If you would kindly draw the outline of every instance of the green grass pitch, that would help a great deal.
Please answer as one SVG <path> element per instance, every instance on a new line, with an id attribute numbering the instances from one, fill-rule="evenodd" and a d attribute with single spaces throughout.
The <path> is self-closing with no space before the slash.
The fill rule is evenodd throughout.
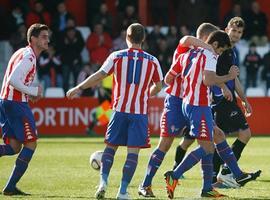
<path id="1" fill-rule="evenodd" d="M 39 140 L 39 144 L 35 155 L 29 166 L 28 170 L 18 185 L 23 191 L 33 194 L 28 197 L 5 197 L 0 194 L 0 199 L 57 199 L 61 200 L 68 199 L 94 199 L 94 195 L 99 179 L 99 173 L 90 167 L 89 162 L 89 157 L 91 152 L 104 149 L 103 138 L 43 138 Z M 218 190 L 231 197 L 226 199 L 270 199 L 270 137 L 253 137 L 244 152 L 240 161 L 241 168 L 245 171 L 250 171 L 260 169 L 263 171 L 261 176 L 257 181 L 249 183 L 244 187 L 240 189 L 228 189 Z M 175 193 L 175 199 L 199 199 L 201 183 L 201 175 L 200 166 L 198 165 L 185 174 L 186 179 L 181 181 L 181 185 L 178 186 Z M 138 196 L 137 191 L 138 186 L 142 181 L 150 154 L 158 142 L 158 138 L 151 138 L 152 148 L 145 150 L 141 150 L 137 169 L 128 191 L 133 199 L 143 199 Z M 126 155 L 126 149 L 122 147 L 118 149 L 110 176 L 109 181 L 109 187 L 106 194 L 106 198 L 115 198 L 121 178 L 122 172 L 122 168 Z M 153 190 L 158 199 L 167 199 L 163 177 L 164 172 L 172 167 L 175 147 L 180 139 L 176 139 L 171 149 L 164 160 L 153 181 Z M 3 188 L 13 167 L 15 156 L 10 157 L 0 157 L 0 187 Z M 232 142 L 234 138 L 230 138 L 228 142 Z"/>

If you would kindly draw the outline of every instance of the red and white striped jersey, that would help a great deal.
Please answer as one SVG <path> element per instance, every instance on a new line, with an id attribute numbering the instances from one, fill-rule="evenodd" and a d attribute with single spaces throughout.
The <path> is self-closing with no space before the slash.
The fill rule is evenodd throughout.
<path id="1" fill-rule="evenodd" d="M 138 114 L 147 114 L 148 106 L 148 100 L 150 93 L 150 87 L 152 82 L 159 82 L 163 80 L 163 76 L 159 62 L 155 57 L 147 53 L 140 49 L 131 48 L 127 49 L 118 51 L 111 53 L 107 59 L 102 66 L 101 69 L 108 74 L 114 73 L 113 80 L 112 103 L 112 108 L 118 112 L 122 112 Z"/>
<path id="2" fill-rule="evenodd" d="M 18 50 L 14 53 L 10 59 L 4 76 L 0 97 L 2 99 L 23 102 L 28 102 L 28 95 L 37 96 L 38 92 L 38 88 L 30 86 L 34 78 L 36 71 L 36 57 L 31 47 L 27 46 Z"/>
<path id="3" fill-rule="evenodd" d="M 176 49 L 173 56 L 173 60 L 172 64 L 168 73 L 170 73 L 175 76 L 174 80 L 165 88 L 165 92 L 171 95 L 178 97 L 183 98 L 183 91 L 181 74 L 175 74 L 174 71 L 178 70 L 175 68 L 181 68 L 180 63 L 179 61 L 178 63 L 178 58 L 180 54 L 182 54 L 186 52 L 191 48 L 187 47 L 184 47 L 179 44 Z"/>
<path id="4" fill-rule="evenodd" d="M 183 102 L 191 105 L 200 106 L 210 106 L 210 88 L 203 84 L 203 71 L 211 71 L 216 72 L 217 56 L 208 50 L 201 48 L 195 48 L 191 49 L 185 53 L 180 55 L 178 59 L 182 67 L 180 71 L 183 79 Z"/>

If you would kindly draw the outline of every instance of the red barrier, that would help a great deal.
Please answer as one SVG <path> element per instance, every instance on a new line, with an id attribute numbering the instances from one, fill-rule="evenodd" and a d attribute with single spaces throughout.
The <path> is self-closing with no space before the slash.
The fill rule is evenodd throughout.
<path id="1" fill-rule="evenodd" d="M 61 99 L 43 99 L 31 105 L 36 121 L 39 133 L 42 135 L 86 135 L 86 130 L 88 126 L 93 120 L 92 116 L 96 107 L 99 105 L 97 99 L 91 98 L 78 98 L 73 100 Z M 268 135 L 270 134 L 270 125 L 269 121 L 270 117 L 270 98 L 248 98 L 253 108 L 253 112 L 252 116 L 247 119 L 249 123 L 253 134 Z M 149 102 L 149 116 L 150 132 L 153 134 L 159 134 L 159 122 L 160 118 L 163 108 L 163 98 L 152 98 Z M 95 125 L 93 131 L 99 134 L 104 134 L 106 130 L 105 126 Z"/>

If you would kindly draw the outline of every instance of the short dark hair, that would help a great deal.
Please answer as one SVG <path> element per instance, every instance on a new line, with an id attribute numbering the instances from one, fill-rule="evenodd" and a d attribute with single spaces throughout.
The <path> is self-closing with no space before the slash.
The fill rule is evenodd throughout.
<path id="1" fill-rule="evenodd" d="M 144 26 L 138 23 L 134 23 L 130 25 L 127 29 L 127 37 L 130 42 L 133 43 L 137 44 L 141 44 L 145 38 L 145 30 Z"/>
<path id="2" fill-rule="evenodd" d="M 32 36 L 37 37 L 38 37 L 41 31 L 46 30 L 48 31 L 49 29 L 47 25 L 43 24 L 36 23 L 32 25 L 31 25 L 28 30 L 27 33 L 27 40 L 29 44 L 31 42 L 31 38 Z"/>
<path id="3" fill-rule="evenodd" d="M 218 30 L 220 29 L 216 26 L 210 23 L 203 23 L 197 28 L 196 35 L 199 38 L 203 38 L 204 36 L 208 37 L 210 34 L 211 33 L 217 30 Z"/>
<path id="4" fill-rule="evenodd" d="M 215 43 L 213 42 L 218 42 L 218 44 L 217 48 L 224 47 L 231 47 L 230 39 L 227 33 L 223 31 L 219 30 L 212 32 L 209 36 L 207 40 L 207 43 L 210 44 Z"/>
<path id="5" fill-rule="evenodd" d="M 234 17 L 232 18 L 231 18 L 227 25 L 227 27 L 235 26 L 239 28 L 245 28 L 245 21 L 240 17 Z"/>

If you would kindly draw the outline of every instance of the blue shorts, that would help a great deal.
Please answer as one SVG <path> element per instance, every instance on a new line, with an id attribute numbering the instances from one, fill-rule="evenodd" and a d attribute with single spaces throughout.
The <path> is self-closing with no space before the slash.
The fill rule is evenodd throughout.
<path id="1" fill-rule="evenodd" d="M 160 136 L 165 137 L 174 137 L 180 135 L 180 134 L 182 130 L 185 126 L 188 126 L 188 124 L 184 116 L 183 117 L 182 106 L 182 99 L 178 97 L 170 95 L 167 95 L 164 101 L 164 109 L 161 117 L 160 124 L 160 129 L 161 131 Z"/>
<path id="2" fill-rule="evenodd" d="M 148 116 L 145 114 L 134 114 L 121 112 L 113 111 L 107 130 L 105 137 L 105 143 L 115 146 L 125 146 L 137 148 L 146 148 L 150 147 L 149 141 L 148 120 Z"/>
<path id="3" fill-rule="evenodd" d="M 8 144 L 9 142 L 9 138 L 13 138 L 17 140 L 22 143 L 26 143 L 36 141 L 37 139 L 37 129 L 36 129 L 34 117 L 28 103 L 24 102 L 20 102 L 5 100 L 0 100 L 0 121 L 2 129 L 3 138 L 4 142 Z"/>
<path id="4" fill-rule="evenodd" d="M 188 119 L 190 126 L 190 135 L 195 138 L 199 140 L 213 141 L 213 120 L 211 108 L 207 106 L 195 106 L 183 103 L 183 114 L 185 117 L 187 121 Z"/>

